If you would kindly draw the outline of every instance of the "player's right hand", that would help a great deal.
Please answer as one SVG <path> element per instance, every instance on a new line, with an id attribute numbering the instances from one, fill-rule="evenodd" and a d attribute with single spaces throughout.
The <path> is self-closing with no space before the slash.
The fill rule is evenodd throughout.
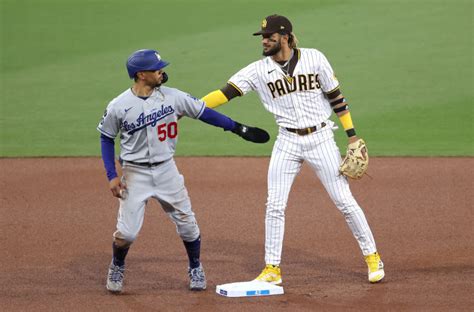
<path id="1" fill-rule="evenodd" d="M 241 137 L 245 140 L 256 143 L 265 143 L 269 141 L 270 137 L 267 131 L 264 131 L 266 130 L 255 127 L 253 127 L 242 124 L 234 120 L 235 124 L 235 128 L 230 131 Z"/>
<path id="2" fill-rule="evenodd" d="M 114 197 L 124 199 L 123 192 L 127 188 L 125 184 L 120 181 L 122 180 L 118 177 L 116 177 L 109 181 L 109 187 Z"/>

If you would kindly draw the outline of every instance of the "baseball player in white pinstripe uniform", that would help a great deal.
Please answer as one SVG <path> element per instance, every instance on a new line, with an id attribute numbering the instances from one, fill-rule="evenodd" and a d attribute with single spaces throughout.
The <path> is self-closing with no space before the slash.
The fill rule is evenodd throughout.
<path id="1" fill-rule="evenodd" d="M 268 193 L 265 224 L 265 257 L 266 267 L 256 279 L 274 284 L 282 283 L 280 266 L 285 224 L 285 211 L 291 186 L 304 161 L 308 162 L 329 194 L 336 207 L 340 210 L 357 241 L 368 266 L 368 280 L 373 283 L 381 281 L 385 275 L 382 263 L 370 228 L 363 212 L 351 193 L 347 178 L 339 173 L 341 156 L 334 139 L 333 129 L 337 128 L 329 118 L 333 111 L 337 114 L 349 138 L 349 144 L 361 140 L 356 135 L 347 104 L 339 88 L 339 83 L 326 57 L 316 49 L 297 48 L 297 40 L 292 30 L 292 24 L 285 16 L 272 15 L 263 19 L 261 30 L 253 34 L 262 36 L 262 42 L 264 58 L 252 63 L 232 76 L 223 88 L 207 94 L 203 99 L 208 107 L 214 108 L 237 96 L 242 96 L 253 90 L 257 92 L 265 108 L 273 114 L 279 127 L 279 133 L 273 148 L 268 173 Z"/>

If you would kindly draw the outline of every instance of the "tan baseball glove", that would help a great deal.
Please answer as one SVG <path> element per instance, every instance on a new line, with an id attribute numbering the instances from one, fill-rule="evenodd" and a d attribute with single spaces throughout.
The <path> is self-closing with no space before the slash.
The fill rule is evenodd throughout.
<path id="1" fill-rule="evenodd" d="M 348 145 L 346 155 L 341 164 L 339 170 L 341 174 L 354 179 L 361 179 L 366 172 L 368 168 L 369 159 L 368 155 L 368 151 L 364 139 L 358 139 L 358 140 Z"/>

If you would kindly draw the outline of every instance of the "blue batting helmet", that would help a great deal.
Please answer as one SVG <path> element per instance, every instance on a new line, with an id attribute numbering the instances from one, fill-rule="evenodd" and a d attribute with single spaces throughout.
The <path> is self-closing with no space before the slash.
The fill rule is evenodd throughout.
<path id="1" fill-rule="evenodd" d="M 144 71 L 154 71 L 159 70 L 169 65 L 169 63 L 161 59 L 161 57 L 158 52 L 158 51 L 150 49 L 143 49 L 133 52 L 129 57 L 126 64 L 127 70 L 130 78 L 134 78 L 137 72 Z"/>

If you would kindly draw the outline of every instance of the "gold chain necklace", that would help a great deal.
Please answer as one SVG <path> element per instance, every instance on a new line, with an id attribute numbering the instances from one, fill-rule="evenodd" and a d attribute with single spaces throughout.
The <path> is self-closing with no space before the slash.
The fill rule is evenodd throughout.
<path id="1" fill-rule="evenodd" d="M 293 82 L 293 78 L 290 76 L 289 71 L 289 67 L 291 59 L 293 58 L 294 52 L 295 51 L 291 50 L 291 54 L 288 60 L 282 65 L 277 62 L 276 63 L 281 69 L 285 75 L 286 80 L 291 84 Z"/>

